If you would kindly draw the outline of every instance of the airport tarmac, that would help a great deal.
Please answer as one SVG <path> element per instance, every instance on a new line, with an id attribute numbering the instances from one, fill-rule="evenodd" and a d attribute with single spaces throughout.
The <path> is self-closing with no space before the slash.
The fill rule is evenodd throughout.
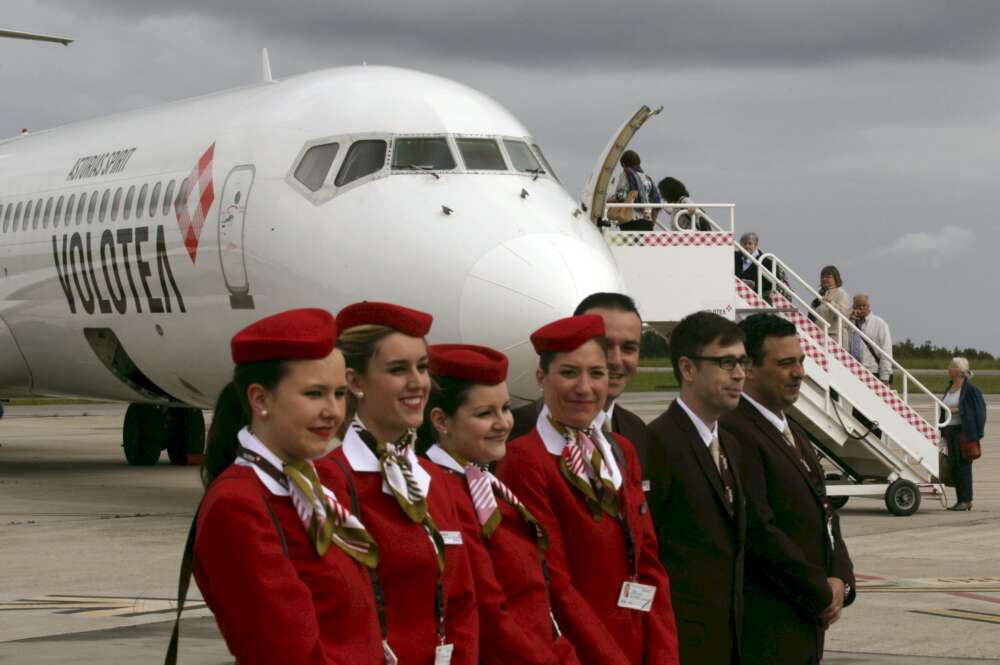
<path id="1" fill-rule="evenodd" d="M 196 468 L 170 466 L 165 457 L 155 467 L 129 467 L 119 449 L 123 404 L 54 405 L 8 407 L 0 431 L 0 664 L 87 662 L 107 664 L 162 662 L 173 619 L 178 568 L 186 532 L 202 491 Z M 852 498 L 841 512 L 842 525 L 859 579 L 859 597 L 828 634 L 826 664 L 861 664 L 1000 663 L 1000 485 L 1000 427 L 989 424 L 1000 423 L 1000 397 L 987 397 L 990 415 L 982 459 L 974 463 L 975 503 L 971 513 L 952 513 L 926 497 L 918 514 L 905 518 L 890 516 L 881 500 Z M 211 665 L 233 662 L 194 586 L 181 631 L 180 664 Z M 672 396 L 665 393 L 628 394 L 623 402 L 647 419 L 661 412 Z"/>

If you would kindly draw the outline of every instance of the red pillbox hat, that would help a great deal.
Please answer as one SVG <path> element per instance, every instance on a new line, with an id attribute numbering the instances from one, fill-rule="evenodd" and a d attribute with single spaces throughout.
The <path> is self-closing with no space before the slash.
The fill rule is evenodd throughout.
<path id="1" fill-rule="evenodd" d="M 424 337 L 430 330 L 433 318 L 430 314 L 389 303 L 369 301 L 362 301 L 345 307 L 337 314 L 337 327 L 342 331 L 361 325 L 380 325 L 389 327 L 412 337 Z"/>
<path id="2" fill-rule="evenodd" d="M 502 353 L 487 347 L 462 344 L 442 344 L 430 346 L 428 350 L 429 358 L 429 372 L 435 376 L 445 376 L 487 385 L 496 385 L 506 380 L 508 369 L 508 358 Z"/>
<path id="3" fill-rule="evenodd" d="M 579 315 L 561 319 L 545 325 L 534 332 L 530 337 L 536 353 L 551 352 L 566 352 L 575 350 L 591 339 L 605 335 L 605 325 L 602 317 L 597 315 Z"/>
<path id="4" fill-rule="evenodd" d="M 234 335 L 231 341 L 231 352 L 234 363 L 243 364 L 276 359 L 310 359 L 325 358 L 333 350 L 337 337 L 337 328 L 335 319 L 327 310 L 316 308 L 304 308 L 286 311 L 264 318 L 249 325 Z"/>

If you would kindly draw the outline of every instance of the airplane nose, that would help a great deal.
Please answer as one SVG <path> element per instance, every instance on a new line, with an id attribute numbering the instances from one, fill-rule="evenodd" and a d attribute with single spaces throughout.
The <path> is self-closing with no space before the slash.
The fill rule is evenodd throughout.
<path id="1" fill-rule="evenodd" d="M 585 296 L 598 291 L 623 291 L 623 285 L 616 264 L 603 242 L 597 247 L 573 236 L 551 234 L 532 234 L 507 241 L 485 254 L 471 269 L 463 287 L 460 309 L 460 334 L 464 342 L 490 346 L 506 353 L 510 361 L 508 384 L 512 394 L 526 398 L 537 393 L 534 376 L 537 358 L 528 340 L 530 333 L 546 323 L 571 314 L 577 305 Z"/>

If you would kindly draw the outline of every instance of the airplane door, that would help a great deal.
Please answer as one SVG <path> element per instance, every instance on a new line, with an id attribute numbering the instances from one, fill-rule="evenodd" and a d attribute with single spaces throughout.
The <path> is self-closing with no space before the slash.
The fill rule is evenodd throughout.
<path id="1" fill-rule="evenodd" d="M 30 394 L 32 383 L 31 375 L 22 353 L 10 329 L 2 318 L 0 318 L 0 391 L 7 395 Z"/>
<path id="2" fill-rule="evenodd" d="M 230 304 L 233 309 L 254 309 L 254 302 L 250 290 L 244 253 L 244 225 L 250 191 L 254 180 L 255 170 L 254 165 L 241 165 L 232 169 L 226 178 L 219 207 L 218 234 L 218 242 L 221 266 L 226 286 L 230 294 Z"/>

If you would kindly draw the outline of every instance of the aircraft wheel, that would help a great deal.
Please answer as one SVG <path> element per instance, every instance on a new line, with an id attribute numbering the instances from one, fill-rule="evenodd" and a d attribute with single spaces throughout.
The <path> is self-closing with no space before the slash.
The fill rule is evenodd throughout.
<path id="1" fill-rule="evenodd" d="M 130 465 L 149 466 L 157 463 L 167 438 L 167 423 L 165 410 L 152 405 L 140 404 L 130 404 L 126 412 L 123 429 L 123 447 L 126 459 Z"/>
<path id="2" fill-rule="evenodd" d="M 204 453 L 206 432 L 203 413 L 200 409 L 176 408 L 169 410 L 170 427 L 166 446 L 169 458 L 172 464 L 179 465 L 188 465 L 188 454 L 200 455 Z"/>
<path id="3" fill-rule="evenodd" d="M 919 489 L 915 484 L 910 481 L 901 478 L 894 481 L 889 487 L 885 495 L 885 502 L 888 509 L 892 514 L 899 516 L 909 516 L 917 512 L 919 508 L 921 499 Z"/>

